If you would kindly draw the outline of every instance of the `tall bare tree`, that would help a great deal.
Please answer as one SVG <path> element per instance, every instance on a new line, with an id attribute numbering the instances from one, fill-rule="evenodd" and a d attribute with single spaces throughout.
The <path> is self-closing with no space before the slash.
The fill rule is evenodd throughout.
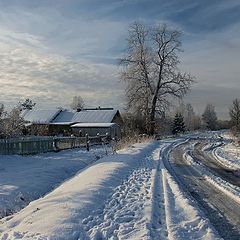
<path id="1" fill-rule="evenodd" d="M 182 51 L 181 46 L 181 32 L 170 28 L 166 25 L 146 26 L 143 24 L 136 22 L 129 27 L 129 35 L 127 40 L 128 46 L 125 57 L 121 60 L 121 64 L 125 66 L 121 73 L 121 77 L 126 83 L 126 93 L 129 109 L 134 109 L 137 111 L 141 111 L 146 118 L 149 124 L 148 133 L 152 135 L 155 130 L 155 122 L 157 113 L 164 110 L 169 103 L 170 97 L 182 98 L 188 91 L 193 81 L 193 77 L 187 73 L 181 73 L 178 68 L 179 60 L 178 52 Z"/>
<path id="2" fill-rule="evenodd" d="M 184 119 L 186 127 L 186 128 L 188 131 L 192 131 L 195 130 L 195 122 L 196 116 L 193 108 L 191 104 L 189 103 L 187 103 L 185 107 Z"/>
<path id="3" fill-rule="evenodd" d="M 83 98 L 80 96 L 74 96 L 70 105 L 70 107 L 74 110 L 83 109 L 85 105 Z"/>
<path id="4" fill-rule="evenodd" d="M 202 116 L 203 120 L 206 124 L 207 128 L 211 130 L 216 130 L 217 126 L 217 116 L 215 111 L 215 107 L 211 104 L 207 104 L 203 114 Z"/>
<path id="5" fill-rule="evenodd" d="M 232 105 L 229 110 L 229 114 L 231 118 L 231 122 L 233 126 L 233 128 L 234 126 L 239 133 L 240 131 L 240 99 L 234 99 L 232 103 Z"/>

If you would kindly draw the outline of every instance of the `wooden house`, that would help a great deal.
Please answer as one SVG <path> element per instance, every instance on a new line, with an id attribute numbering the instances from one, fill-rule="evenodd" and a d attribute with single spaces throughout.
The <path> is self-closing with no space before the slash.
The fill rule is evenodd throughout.
<path id="1" fill-rule="evenodd" d="M 43 110 L 35 109 L 31 110 L 27 110 L 21 114 L 26 123 L 26 126 L 29 130 L 29 134 L 36 135 L 61 135 L 65 136 L 73 134 L 79 133 L 80 129 L 78 131 L 76 126 L 72 127 L 73 125 L 82 123 L 82 129 L 85 123 L 85 130 L 88 129 L 88 132 L 90 133 L 96 132 L 97 124 L 101 131 L 105 131 L 102 124 L 110 124 L 105 128 L 108 128 L 108 132 L 114 135 L 120 136 L 120 134 L 118 133 L 123 122 L 119 111 L 111 108 L 98 108 L 94 109 L 86 109 L 74 111 L 65 109 Z M 117 134 L 113 134 L 113 132 L 117 132 Z M 89 129 L 92 128 L 92 130 Z"/>

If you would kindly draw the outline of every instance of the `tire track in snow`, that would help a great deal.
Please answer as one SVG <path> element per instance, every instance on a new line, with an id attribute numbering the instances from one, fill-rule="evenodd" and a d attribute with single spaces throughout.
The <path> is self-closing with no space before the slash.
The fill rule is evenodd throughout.
<path id="1" fill-rule="evenodd" d="M 186 147 L 182 146 L 184 147 L 176 148 L 171 154 L 171 163 L 174 167 L 174 170 L 178 176 L 184 184 L 184 187 L 188 189 L 192 196 L 197 202 L 202 210 L 211 222 L 215 228 L 224 239 L 239 239 L 239 233 L 237 227 L 239 224 L 234 223 L 239 219 L 238 210 L 239 210 L 235 202 L 231 201 L 228 196 L 217 188 L 211 183 L 204 179 L 204 174 L 201 169 L 199 172 L 193 164 L 189 165 L 183 157 L 183 153 L 186 152 Z"/>
<path id="2" fill-rule="evenodd" d="M 152 232 L 153 239 L 169 239 L 173 240 L 180 239 L 220 239 L 215 230 L 211 225 L 197 205 L 188 194 L 184 192 L 183 185 L 176 176 L 169 162 L 169 153 L 176 147 L 188 141 L 188 139 L 183 139 L 169 144 L 165 147 L 161 149 L 155 182 L 155 187 L 159 188 L 162 193 L 161 195 L 156 195 L 155 202 L 156 202 L 153 206 L 160 202 L 162 203 L 162 207 L 156 208 L 158 212 L 158 216 L 161 216 L 162 224 L 158 229 Z M 153 216 L 152 221 L 152 226 L 156 225 L 159 219 Z M 157 190 L 154 191 L 157 193 Z"/>
<path id="3" fill-rule="evenodd" d="M 166 239 L 167 234 L 166 221 L 165 211 L 164 202 L 164 197 L 162 181 L 161 166 L 160 159 L 161 151 L 163 151 L 159 149 L 159 150 L 155 152 L 154 156 L 154 160 L 157 161 L 157 166 L 153 173 L 153 180 L 152 195 L 153 193 L 152 200 L 152 207 L 151 222 L 151 226 L 150 230 L 152 239 Z"/>

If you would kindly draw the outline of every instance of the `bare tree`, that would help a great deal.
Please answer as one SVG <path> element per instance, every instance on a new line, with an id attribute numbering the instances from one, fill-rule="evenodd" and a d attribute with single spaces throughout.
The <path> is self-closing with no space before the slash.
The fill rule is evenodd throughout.
<path id="1" fill-rule="evenodd" d="M 195 113 L 193 108 L 191 104 L 189 103 L 187 103 L 186 106 L 185 114 L 184 115 L 184 119 L 186 127 L 188 131 L 192 131 L 195 130 L 194 122 L 195 118 Z"/>
<path id="2" fill-rule="evenodd" d="M 73 110 L 82 109 L 83 109 L 85 105 L 84 101 L 81 96 L 74 96 L 70 105 L 70 106 Z"/>
<path id="3" fill-rule="evenodd" d="M 3 104 L 1 102 L 0 104 L 0 138 L 4 136 L 4 118 L 6 115 L 5 109 Z"/>
<path id="4" fill-rule="evenodd" d="M 201 127 L 201 117 L 197 115 L 195 115 L 193 119 L 193 130 L 199 130 Z"/>
<path id="5" fill-rule="evenodd" d="M 195 130 L 200 129 L 201 125 L 201 118 L 195 114 L 195 112 L 193 106 L 189 103 L 184 104 L 184 103 L 182 100 L 179 105 L 176 109 L 176 113 L 180 113 L 183 116 L 185 125 L 187 131 L 191 131 Z"/>
<path id="6" fill-rule="evenodd" d="M 137 111 L 142 111 L 149 123 L 148 133 L 152 135 L 155 130 L 155 122 L 157 113 L 165 110 L 169 103 L 169 97 L 182 98 L 188 91 L 193 81 L 193 77 L 189 74 L 180 72 L 178 68 L 179 60 L 178 54 L 181 50 L 181 32 L 172 29 L 165 25 L 160 25 L 148 27 L 140 23 L 136 22 L 131 25 L 129 29 L 128 46 L 125 57 L 121 60 L 121 64 L 125 66 L 121 73 L 121 78 L 127 83 L 126 93 L 129 109 L 134 109 Z"/>
<path id="7" fill-rule="evenodd" d="M 229 109 L 229 114 L 231 118 L 231 123 L 236 130 L 239 131 L 240 131 L 240 99 L 234 99 L 232 103 L 232 105 Z"/>
<path id="8" fill-rule="evenodd" d="M 0 119 L 2 119 L 6 113 L 5 112 L 5 108 L 3 104 L 1 102 L 0 104 Z"/>
<path id="9" fill-rule="evenodd" d="M 215 107 L 211 104 L 207 104 L 204 112 L 202 116 L 203 120 L 206 124 L 207 128 L 209 128 L 211 130 L 216 130 L 217 126 L 217 116 L 215 111 Z"/>

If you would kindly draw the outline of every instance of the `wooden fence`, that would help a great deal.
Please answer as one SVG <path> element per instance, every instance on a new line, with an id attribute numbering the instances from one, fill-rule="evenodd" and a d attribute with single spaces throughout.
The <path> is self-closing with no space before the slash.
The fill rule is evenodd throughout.
<path id="1" fill-rule="evenodd" d="M 97 136 L 91 137 L 85 136 L 87 137 L 29 137 L 9 139 L 0 139 L 0 155 L 10 155 L 15 154 L 24 155 L 42 153 L 46 152 L 57 151 L 74 148 L 85 147 L 89 150 L 89 146 L 93 145 L 98 144 L 106 143 L 110 141 L 106 136 L 101 136 Z"/>

